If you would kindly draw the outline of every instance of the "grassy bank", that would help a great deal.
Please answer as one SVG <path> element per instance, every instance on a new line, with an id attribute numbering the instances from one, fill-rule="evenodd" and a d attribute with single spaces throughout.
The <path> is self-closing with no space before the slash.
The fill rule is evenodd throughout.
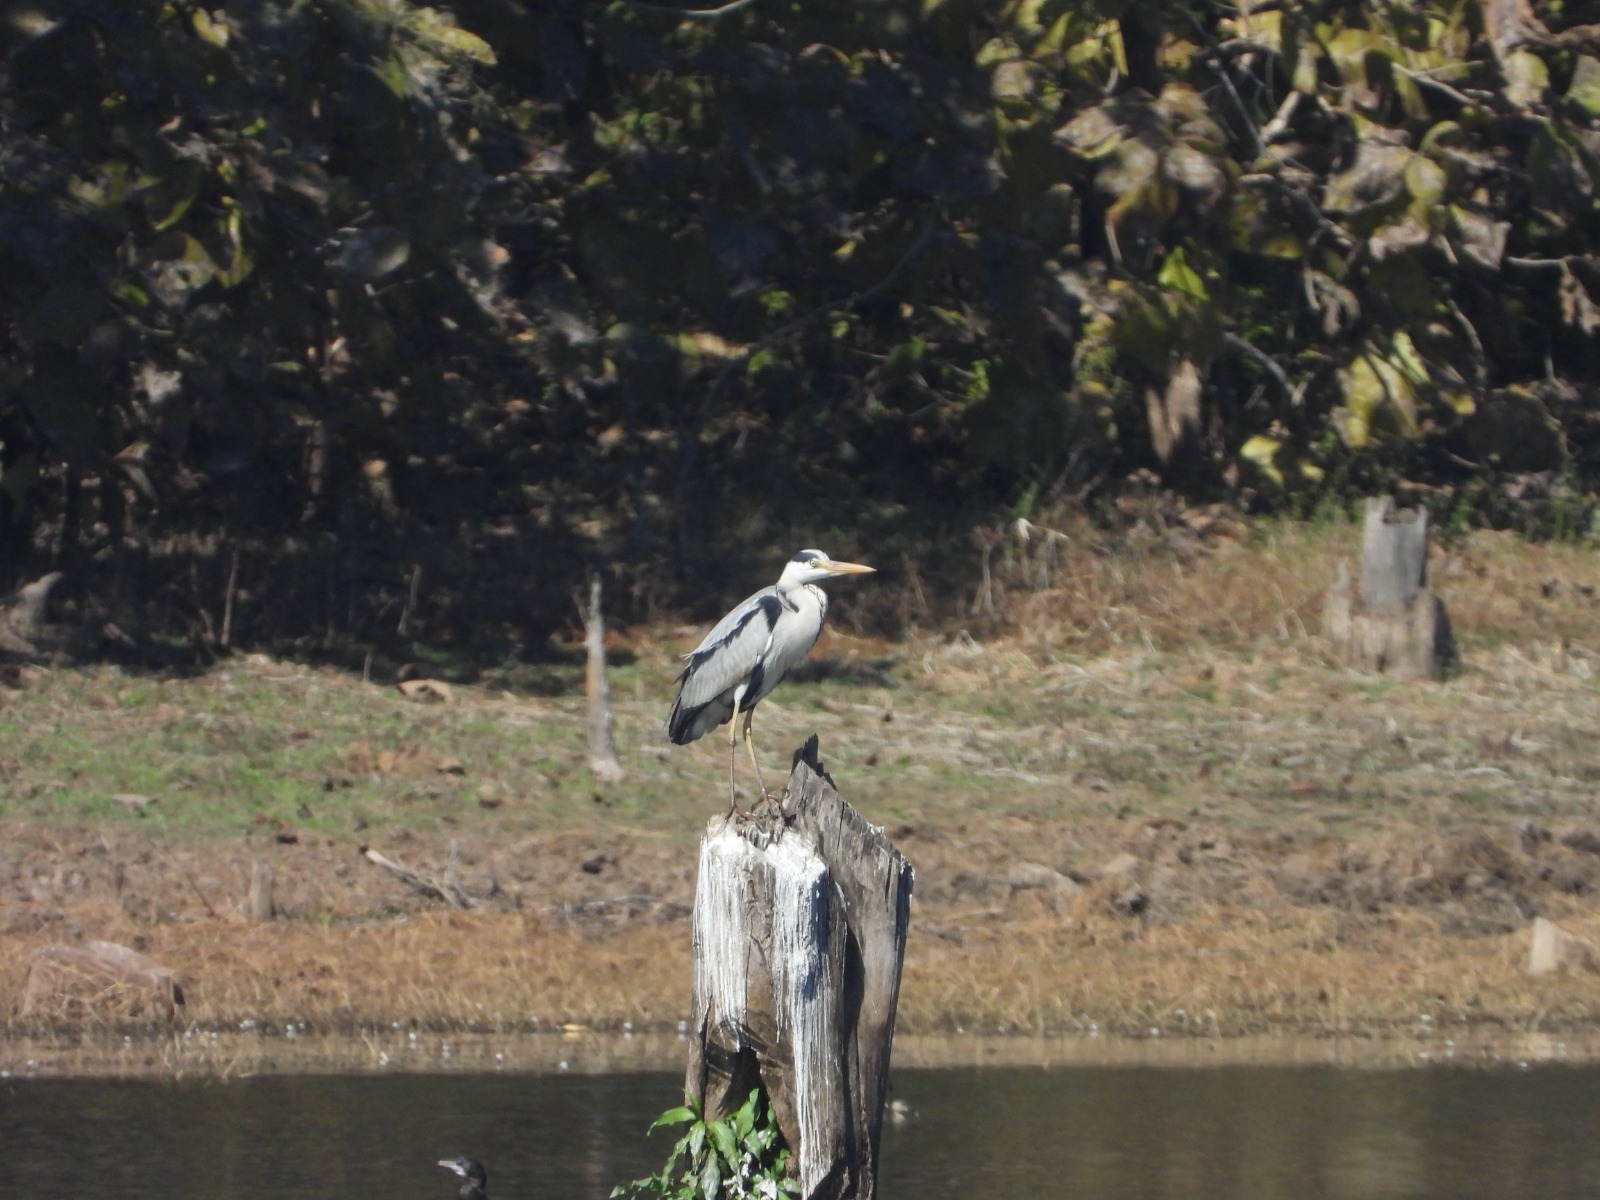
<path id="1" fill-rule="evenodd" d="M 1432 581 L 1449 606 L 1466 665 L 1448 684 L 1403 684 L 1331 664 L 1315 636 L 1322 591 L 1359 536 L 1349 527 L 1262 526 L 1105 547 L 1078 535 L 1051 564 L 1014 562 L 964 628 L 876 643 L 828 633 L 805 680 L 786 685 L 758 714 L 757 733 L 772 775 L 812 730 L 845 797 L 889 832 L 919 870 L 899 1027 L 905 1032 L 1382 1035 L 1432 1028 L 1577 1030 L 1600 1015 L 1589 981 L 1524 974 L 1529 921 L 1543 914 L 1579 932 L 1600 931 L 1600 758 L 1592 748 L 1600 717 L 1600 575 L 1590 551 L 1479 533 L 1438 554 Z M 585 769 L 580 660 L 508 665 L 422 701 L 340 671 L 245 656 L 190 678 L 70 665 L 14 670 L 0 696 L 0 1013 L 7 1035 L 115 1029 L 127 1014 L 94 1005 L 20 1015 L 28 955 L 46 943 L 99 938 L 132 944 L 174 969 L 186 989 L 184 1020 L 205 1029 L 302 1025 L 313 1031 L 599 1028 L 674 1029 L 687 1010 L 694 843 L 726 796 L 724 746 L 667 747 L 659 734 L 677 654 L 693 644 L 699 627 L 622 631 L 612 678 L 623 783 L 598 786 Z M 454 869 L 479 906 L 463 913 L 416 894 L 357 854 L 364 844 L 436 876 Z M 277 919 L 247 922 L 240 906 L 256 863 L 272 866 Z"/>

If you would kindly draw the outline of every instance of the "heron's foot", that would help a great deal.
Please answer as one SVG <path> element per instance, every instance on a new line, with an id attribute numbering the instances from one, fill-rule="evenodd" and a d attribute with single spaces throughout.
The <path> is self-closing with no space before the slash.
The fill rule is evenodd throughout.
<path id="1" fill-rule="evenodd" d="M 763 809 L 769 810 L 781 816 L 783 812 L 783 805 L 788 796 L 788 789 L 786 788 L 781 792 L 775 792 L 763 787 L 760 799 L 751 809 L 752 815 Z"/>

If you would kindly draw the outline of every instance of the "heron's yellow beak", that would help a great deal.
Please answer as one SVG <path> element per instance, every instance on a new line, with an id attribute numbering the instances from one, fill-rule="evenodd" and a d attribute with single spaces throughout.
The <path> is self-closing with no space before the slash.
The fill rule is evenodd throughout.
<path id="1" fill-rule="evenodd" d="M 865 565 L 829 559 L 819 565 L 830 572 L 835 573 L 875 573 L 875 568 Z"/>

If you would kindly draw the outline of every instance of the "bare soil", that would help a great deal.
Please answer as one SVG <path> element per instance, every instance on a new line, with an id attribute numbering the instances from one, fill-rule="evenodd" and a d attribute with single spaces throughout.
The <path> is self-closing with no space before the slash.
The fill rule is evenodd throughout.
<path id="1" fill-rule="evenodd" d="M 1402 683 L 1331 663 L 1316 636 L 1319 597 L 1356 532 L 1339 526 L 1154 538 L 1110 551 L 1077 537 L 1045 576 L 1019 552 L 1000 594 L 976 597 L 970 626 L 880 643 L 829 633 L 805 677 L 785 685 L 757 716 L 758 741 L 774 776 L 787 748 L 814 730 L 839 789 L 910 857 L 918 877 L 898 1028 L 907 1035 L 1307 1035 L 1332 1039 L 1593 1031 L 1600 992 L 1582 973 L 1531 978 L 1524 969 L 1535 915 L 1600 940 L 1600 763 L 1592 733 L 1600 724 L 1600 575 L 1589 551 L 1478 534 L 1440 553 L 1433 578 L 1455 621 L 1465 667 L 1447 683 Z M 97 1040 L 256 1029 L 365 1034 L 615 1030 L 672 1034 L 687 1012 L 695 840 L 726 799 L 726 743 L 669 748 L 659 738 L 676 653 L 692 645 L 698 627 L 630 631 L 615 640 L 613 681 L 623 783 L 599 785 L 586 772 L 580 666 L 490 676 L 411 696 L 327 669 L 246 657 L 191 678 L 62 665 L 13 669 L 0 704 L 0 1066 L 36 1037 Z M 95 939 L 129 944 L 174 970 L 186 1000 L 174 1022 L 125 997 L 61 997 L 22 1012 L 30 955 L 45 944 Z M 419 893 L 360 856 L 367 844 L 434 878 L 456 880 L 475 906 L 465 911 Z M 272 868 L 275 918 L 248 920 L 243 905 L 256 864 Z"/>

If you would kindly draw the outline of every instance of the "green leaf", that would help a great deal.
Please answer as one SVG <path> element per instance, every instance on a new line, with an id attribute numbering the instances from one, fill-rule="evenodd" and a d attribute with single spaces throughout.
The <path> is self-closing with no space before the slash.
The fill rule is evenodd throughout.
<path id="1" fill-rule="evenodd" d="M 722 1178 L 721 1165 L 716 1156 L 709 1156 L 704 1164 L 699 1177 L 699 1188 L 704 1200 L 718 1200 L 718 1194 Z"/>
<path id="2" fill-rule="evenodd" d="M 1586 55 L 1576 59 L 1570 83 L 1564 98 L 1567 102 L 1579 108 L 1591 118 L 1600 117 L 1600 60 Z"/>
<path id="3" fill-rule="evenodd" d="M 154 231 L 164 231 L 177 224 L 187 213 L 199 194 L 203 172 L 197 164 L 179 161 L 168 166 L 165 176 L 144 192 L 143 199 L 145 210 Z"/>
<path id="4" fill-rule="evenodd" d="M 735 1136 L 741 1143 L 745 1140 L 755 1125 L 756 1107 L 760 1091 L 753 1090 L 738 1110 L 731 1116 L 730 1121 Z"/>
<path id="5" fill-rule="evenodd" d="M 686 1106 L 680 1106 L 665 1111 L 656 1119 L 647 1132 L 652 1132 L 657 1128 L 679 1124 L 696 1119 L 697 1113 L 693 1108 Z"/>
<path id="6" fill-rule="evenodd" d="M 717 1153 L 725 1161 L 733 1165 L 738 1159 L 737 1142 L 730 1122 L 723 1120 L 708 1123 L 706 1128 Z"/>
<path id="7" fill-rule="evenodd" d="M 1159 271 L 1157 281 L 1162 287 L 1188 295 L 1203 301 L 1210 298 L 1201 276 L 1188 263 L 1183 247 L 1176 247 L 1170 252 Z"/>

